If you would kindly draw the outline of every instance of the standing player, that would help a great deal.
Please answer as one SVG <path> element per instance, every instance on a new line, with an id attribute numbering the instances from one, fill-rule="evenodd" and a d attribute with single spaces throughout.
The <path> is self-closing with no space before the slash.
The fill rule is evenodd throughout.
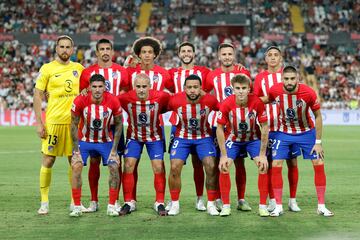
<path id="1" fill-rule="evenodd" d="M 178 56 L 181 61 L 181 67 L 169 69 L 169 73 L 171 77 L 171 83 L 170 88 L 172 92 L 177 93 L 184 91 L 184 83 L 186 78 L 190 75 L 194 74 L 200 77 L 203 82 L 209 72 L 208 68 L 202 66 L 198 66 L 194 65 L 195 57 L 195 47 L 192 43 L 188 42 L 184 42 L 179 45 L 178 51 Z M 204 177 L 203 165 L 200 160 L 196 154 L 192 154 L 192 162 L 194 170 L 193 173 L 197 197 L 195 206 L 197 210 L 201 211 L 205 211 L 206 209 L 203 199 Z M 171 132 L 171 138 L 173 137 L 176 130 L 176 124 L 178 120 L 176 112 L 172 112 L 170 119 L 176 119 L 173 124 Z M 170 150 L 171 144 L 170 144 L 169 148 Z M 170 142 L 173 140 L 171 139 Z"/>
<path id="2" fill-rule="evenodd" d="M 89 84 L 90 77 L 95 74 L 101 74 L 105 79 L 106 91 L 116 96 L 127 90 L 128 80 L 128 75 L 126 69 L 120 65 L 113 62 L 112 60 L 114 53 L 113 46 L 110 40 L 106 39 L 100 39 L 96 45 L 96 49 L 97 63 L 85 69 L 82 73 L 80 79 L 80 91 L 86 94 Z M 98 184 L 100 176 L 100 164 L 101 160 L 100 156 L 90 154 L 90 163 L 88 175 L 88 179 L 91 193 L 91 200 L 89 208 L 88 207 L 89 212 L 94 212 L 98 210 Z M 124 137 L 122 133 L 118 148 L 118 153 L 120 156 L 119 175 L 120 173 L 120 180 L 122 175 L 121 162 L 121 156 L 124 150 Z M 113 123 L 111 120 L 111 128 L 113 132 L 116 130 Z M 116 200 L 116 206 L 119 211 L 120 206 Z"/>
<path id="3" fill-rule="evenodd" d="M 259 98 L 250 93 L 250 86 L 251 80 L 244 74 L 234 76 L 231 80 L 231 83 L 234 91 L 233 95 L 228 97 L 221 105 L 218 117 L 217 136 L 219 145 L 221 152 L 221 156 L 219 166 L 220 174 L 219 178 L 221 197 L 224 204 L 219 216 L 227 216 L 231 214 L 230 203 L 230 192 L 231 184 L 229 172 L 229 168 L 234 160 L 242 153 L 248 152 L 251 157 L 258 168 L 258 187 L 260 195 L 259 215 L 265 217 L 270 215 L 266 208 L 266 201 L 268 193 L 268 177 L 267 172 L 268 164 L 266 156 L 266 151 L 268 139 L 268 133 L 267 118 L 264 105 Z M 262 129 L 259 129 L 259 123 Z M 260 130 L 261 132 L 261 141 L 260 138 Z"/>
<path id="4" fill-rule="evenodd" d="M 107 210 L 107 215 L 112 216 L 118 216 L 119 214 L 115 206 L 115 202 L 117 198 L 120 179 L 119 174 L 119 168 L 120 160 L 117 152 L 117 148 L 122 131 L 122 111 L 118 99 L 113 95 L 106 91 L 106 80 L 101 74 L 95 74 L 90 77 L 90 91 L 86 96 L 80 95 L 75 98 L 72 108 L 71 135 L 73 142 L 73 155 L 72 160 L 73 174 L 76 181 L 75 188 L 73 185 L 72 193 L 75 205 L 74 209 L 69 216 L 76 217 L 81 216 L 81 187 L 82 185 L 81 174 L 83 166 L 87 164 L 87 159 L 91 152 L 101 155 L 104 166 L 108 165 L 110 173 L 109 178 L 109 200 Z M 110 127 L 110 122 L 113 117 L 115 128 L 114 139 Z M 80 121 L 80 128 L 78 127 Z"/>
<path id="5" fill-rule="evenodd" d="M 299 75 L 295 67 L 291 66 L 287 66 L 283 69 L 282 82 L 273 86 L 269 91 L 268 100 L 270 102 L 276 101 L 279 106 L 279 119 L 280 121 L 279 130 L 274 137 L 272 144 L 272 172 L 271 179 L 277 205 L 271 216 L 277 217 L 283 213 L 282 202 L 282 192 L 283 188 L 282 173 L 282 165 L 284 160 L 288 157 L 291 150 L 294 145 L 302 149 L 303 159 L 311 159 L 315 174 L 315 184 L 318 201 L 317 213 L 329 217 L 335 215 L 325 207 L 325 200 L 326 178 L 324 167 L 324 152 L 321 145 L 322 127 L 322 116 L 320 110 L 320 104 L 313 89 L 303 84 L 299 84 Z M 309 112 L 310 108 L 315 117 L 315 128 Z"/>
<path id="6" fill-rule="evenodd" d="M 215 206 L 217 180 L 215 159 L 216 149 L 212 137 L 211 127 L 207 120 L 210 112 L 218 110 L 218 102 L 215 97 L 208 94 L 201 94 L 201 80 L 199 76 L 195 75 L 190 75 L 185 80 L 184 84 L 185 92 L 179 93 L 172 97 L 169 103 L 169 109 L 177 113 L 179 117 L 179 123 L 176 130 L 174 141 L 171 147 L 170 157 L 171 165 L 169 179 L 169 186 L 171 198 L 171 206 L 168 215 L 176 215 L 180 212 L 179 197 L 181 189 L 181 172 L 183 167 L 190 152 L 195 151 L 205 168 L 206 176 L 206 185 L 208 197 L 207 210 L 210 215 L 220 215 Z"/>
<path id="7" fill-rule="evenodd" d="M 241 74 L 246 74 L 250 79 L 250 72 L 243 67 L 235 64 L 235 49 L 233 45 L 227 43 L 219 44 L 218 51 L 218 56 L 220 63 L 220 67 L 210 72 L 207 76 L 206 80 L 204 84 L 204 90 L 207 92 L 214 91 L 214 94 L 220 103 L 225 100 L 228 96 L 232 95 L 233 91 L 230 80 L 236 75 Z M 248 203 L 244 198 L 245 197 L 246 179 L 246 173 L 243 156 L 239 154 L 239 157 L 234 161 L 235 165 L 236 173 L 236 180 L 238 196 L 238 210 L 247 211 L 252 210 Z M 216 114 L 213 116 L 212 123 L 215 128 L 217 123 L 216 118 Z M 215 133 L 216 129 L 214 128 L 213 132 Z"/>
<path id="8" fill-rule="evenodd" d="M 259 97 L 268 96 L 269 90 L 272 86 L 276 84 L 281 82 L 282 68 L 282 57 L 280 48 L 276 46 L 270 46 L 265 53 L 265 61 L 267 64 L 267 70 L 260 73 L 256 76 L 254 84 L 254 94 Z M 290 211 L 297 212 L 302 210 L 297 206 L 296 198 L 296 193 L 298 181 L 298 172 L 297 161 L 296 157 L 301 154 L 299 149 L 294 147 L 291 152 L 293 154 L 287 159 L 288 173 L 288 177 L 290 192 L 290 197 L 288 205 Z M 268 116 L 269 134 L 269 142 L 273 142 L 275 132 L 278 131 L 279 122 L 278 116 L 279 112 L 277 103 L 275 102 L 266 105 L 266 111 Z M 273 193 L 271 185 L 271 181 L 269 181 L 269 190 L 270 198 L 269 205 L 268 209 L 270 212 L 274 210 L 276 206 L 276 202 Z M 271 176 L 271 166 L 268 172 L 269 176 Z"/>
<path id="9" fill-rule="evenodd" d="M 154 186 L 156 193 L 156 199 L 154 205 L 155 211 L 161 216 L 167 216 L 164 204 L 164 199 L 166 182 L 165 173 L 165 168 L 163 160 L 164 152 L 164 139 L 163 132 L 160 126 L 160 115 L 168 110 L 166 108 L 170 95 L 162 91 L 151 90 L 150 79 L 147 74 L 138 74 L 135 78 L 134 85 L 135 89 L 118 97 L 123 108 L 128 114 L 127 142 L 124 157 L 123 190 L 125 203 L 120 212 L 121 216 L 127 214 L 135 210 L 135 206 L 134 202 L 135 198 L 134 193 L 135 184 L 134 171 L 137 164 L 140 160 L 143 147 L 146 146 L 154 174 Z"/>
<path id="10" fill-rule="evenodd" d="M 168 87 L 170 83 L 170 76 L 168 72 L 160 66 L 156 65 L 154 61 L 160 54 L 162 49 L 161 44 L 157 39 L 150 37 L 143 37 L 135 41 L 132 48 L 135 55 L 139 60 L 139 64 L 134 67 L 128 67 L 127 69 L 129 76 L 129 82 L 128 89 L 135 89 L 135 79 L 138 74 L 143 73 L 149 76 L 150 82 L 150 88 L 154 90 L 161 91 Z M 134 194 L 133 192 L 134 198 L 133 205 L 136 205 L 136 197 L 137 181 L 138 177 L 137 173 L 138 161 L 134 170 L 134 177 L 135 181 Z M 163 118 L 160 118 L 161 123 Z"/>
<path id="11" fill-rule="evenodd" d="M 52 167 L 55 162 L 56 156 L 67 156 L 70 164 L 72 153 L 72 147 L 70 129 L 71 117 L 70 113 L 71 105 L 74 99 L 79 93 L 79 80 L 83 67 L 81 64 L 69 61 L 74 49 L 74 42 L 69 36 L 63 35 L 56 40 L 56 57 L 54 61 L 43 65 L 37 78 L 34 93 L 34 109 L 36 116 L 37 124 L 37 134 L 42 140 L 42 165 L 40 171 L 40 182 L 41 204 L 38 214 L 48 214 L 49 210 L 49 202 L 48 195 L 50 186 L 52 171 Z M 45 91 L 49 93 L 48 102 L 46 113 L 46 125 L 41 118 L 41 107 Z M 73 179 L 71 172 L 71 167 L 69 167 L 69 179 Z"/>

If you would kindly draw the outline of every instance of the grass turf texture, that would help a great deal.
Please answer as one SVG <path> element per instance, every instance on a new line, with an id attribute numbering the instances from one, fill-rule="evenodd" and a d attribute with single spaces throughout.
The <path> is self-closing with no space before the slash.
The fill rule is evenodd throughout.
<path id="1" fill-rule="evenodd" d="M 326 158 L 327 188 L 327 206 L 336 213 L 332 219 L 316 215 L 317 202 L 313 180 L 313 171 L 310 161 L 299 160 L 299 182 L 297 199 L 302 210 L 299 214 L 287 211 L 288 186 L 287 177 L 287 167 L 283 169 L 284 185 L 284 204 L 285 214 L 278 218 L 260 218 L 257 214 L 258 198 L 256 169 L 253 163 L 247 159 L 247 185 L 246 198 L 254 209 L 250 212 L 240 212 L 236 210 L 236 188 L 234 178 L 234 167 L 232 167 L 232 215 L 225 218 L 207 216 L 207 212 L 197 212 L 194 207 L 195 191 L 193 182 L 191 161 L 184 167 L 182 177 L 182 191 L 180 197 L 181 213 L 175 217 L 158 217 L 152 208 L 155 197 L 153 186 L 153 176 L 147 155 L 142 159 L 139 168 L 138 199 L 138 210 L 125 217 L 106 217 L 107 195 L 108 187 L 107 183 L 108 169 L 102 166 L 99 191 L 100 212 L 87 214 L 75 219 L 68 216 L 68 209 L 70 201 L 70 190 L 67 174 L 67 162 L 65 158 L 58 158 L 53 169 L 52 183 L 50 189 L 50 214 L 46 216 L 37 216 L 39 205 L 39 172 L 41 155 L 39 151 L 40 142 L 35 133 L 35 128 L 28 127 L 16 128 L 8 128 L 0 127 L 0 204 L 0 239 L 127 239 L 250 239 L 360 239 L 360 213 L 359 209 L 360 199 L 359 175 L 360 169 L 359 158 L 360 152 L 359 143 L 360 127 L 346 126 L 325 126 L 324 131 L 323 142 Z M 90 193 L 87 180 L 87 168 L 84 168 L 83 179 L 83 204 L 88 207 Z M 169 156 L 166 155 L 166 168 L 169 173 Z M 169 199 L 168 187 L 165 199 Z"/>

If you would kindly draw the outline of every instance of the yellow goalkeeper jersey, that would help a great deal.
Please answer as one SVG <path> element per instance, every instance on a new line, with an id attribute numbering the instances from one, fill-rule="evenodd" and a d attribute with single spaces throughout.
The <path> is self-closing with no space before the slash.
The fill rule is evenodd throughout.
<path id="1" fill-rule="evenodd" d="M 51 62 L 46 64 L 45 64 L 40 68 L 39 75 L 36 80 L 35 88 L 43 91 L 47 91 L 49 95 L 46 113 L 46 123 L 53 124 L 71 124 L 71 107 L 74 99 L 79 93 L 79 81 L 81 73 L 84 68 L 81 64 L 70 61 L 67 65 L 62 64 L 55 60 Z"/>

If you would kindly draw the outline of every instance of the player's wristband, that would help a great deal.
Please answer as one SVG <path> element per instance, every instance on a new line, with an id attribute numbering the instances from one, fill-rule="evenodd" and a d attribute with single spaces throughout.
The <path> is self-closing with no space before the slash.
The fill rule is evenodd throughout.
<path id="1" fill-rule="evenodd" d="M 319 139 L 316 139 L 315 144 L 321 144 L 323 142 Z"/>

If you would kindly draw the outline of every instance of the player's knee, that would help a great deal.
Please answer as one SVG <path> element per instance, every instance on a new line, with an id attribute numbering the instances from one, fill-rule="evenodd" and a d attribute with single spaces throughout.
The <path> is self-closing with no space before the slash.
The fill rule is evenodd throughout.
<path id="1" fill-rule="evenodd" d="M 325 162 L 321 159 L 314 159 L 313 161 L 312 159 L 312 164 L 315 166 L 319 165 L 323 165 L 324 163 Z"/>
<path id="2" fill-rule="evenodd" d="M 170 170 L 170 174 L 173 176 L 180 176 L 181 170 L 180 166 L 173 164 L 172 163 Z"/>
<path id="3" fill-rule="evenodd" d="M 273 160 L 272 163 L 272 167 L 281 167 L 283 164 L 283 160 Z"/>
<path id="4" fill-rule="evenodd" d="M 125 160 L 124 167 L 124 172 L 129 173 L 133 172 L 136 164 L 137 163 L 131 160 Z"/>
<path id="5" fill-rule="evenodd" d="M 44 167 L 51 168 L 53 165 L 55 161 L 55 158 L 57 157 L 43 154 L 42 164 Z"/>
<path id="6" fill-rule="evenodd" d="M 71 165 L 73 173 L 81 173 L 83 166 L 83 164 L 81 160 L 74 160 L 76 161 L 72 161 Z"/>
<path id="7" fill-rule="evenodd" d="M 296 167 L 297 165 L 297 158 L 296 157 L 288 160 L 286 160 L 288 167 Z"/>

